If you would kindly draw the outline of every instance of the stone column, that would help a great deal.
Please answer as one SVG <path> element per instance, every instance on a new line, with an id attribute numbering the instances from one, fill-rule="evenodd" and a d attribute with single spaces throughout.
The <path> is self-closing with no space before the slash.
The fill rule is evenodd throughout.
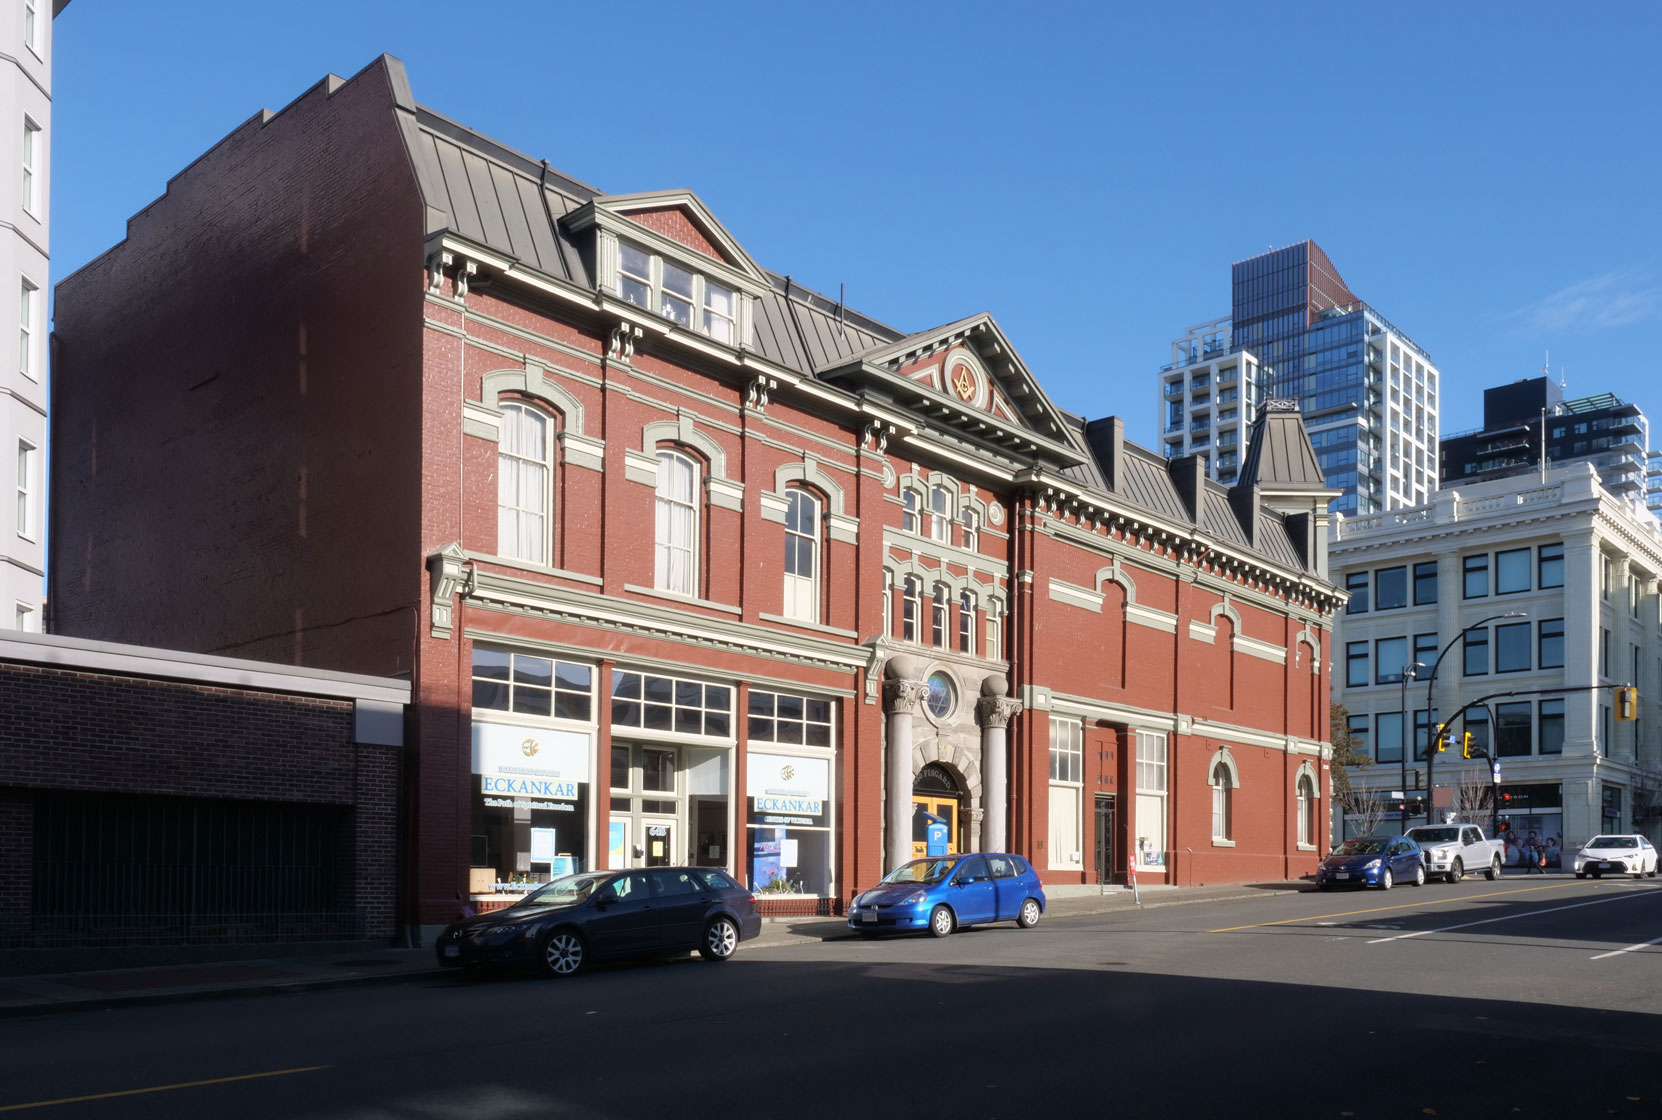
<path id="1" fill-rule="evenodd" d="M 885 668 L 889 678 L 884 682 L 884 702 L 887 715 L 885 783 L 885 873 L 911 859 L 911 836 L 913 769 L 912 765 L 913 719 L 925 690 L 924 682 L 914 678 L 916 670 L 911 658 L 902 657 L 890 660 Z"/>
<path id="2" fill-rule="evenodd" d="M 1007 852 L 1008 764 L 1007 728 L 1010 720 L 1021 708 L 1020 702 L 1008 698 L 1008 681 L 1004 676 L 987 677 L 982 685 L 977 710 L 982 728 L 981 759 L 984 817 L 982 827 L 982 851 Z"/>

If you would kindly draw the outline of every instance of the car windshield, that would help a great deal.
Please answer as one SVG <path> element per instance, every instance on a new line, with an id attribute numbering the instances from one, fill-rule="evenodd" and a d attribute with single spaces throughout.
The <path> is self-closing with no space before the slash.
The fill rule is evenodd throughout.
<path id="1" fill-rule="evenodd" d="M 1416 828 L 1409 835 L 1416 840 L 1422 843 L 1429 842 L 1435 843 L 1446 842 L 1457 842 L 1459 838 L 1459 829 L 1452 827 L 1440 827 L 1436 828 Z"/>
<path id="2" fill-rule="evenodd" d="M 570 905 L 586 899 L 596 886 L 607 878 L 609 873 L 595 873 L 591 872 L 565 876 L 542 885 L 522 899 L 516 906 L 549 906 Z"/>
<path id="3" fill-rule="evenodd" d="M 942 881 L 950 872 L 957 861 L 956 857 L 917 859 L 898 867 L 883 878 L 882 882 L 902 884 L 910 883 L 933 884 Z"/>
<path id="4" fill-rule="evenodd" d="M 1378 838 L 1361 838 L 1344 841 L 1336 850 L 1334 854 L 1344 856 L 1375 854 L 1381 853 L 1386 845 L 1386 841 Z"/>
<path id="5" fill-rule="evenodd" d="M 1589 841 L 1587 845 L 1588 849 L 1631 849 L 1637 847 L 1636 838 L 1624 836 L 1601 836 Z"/>

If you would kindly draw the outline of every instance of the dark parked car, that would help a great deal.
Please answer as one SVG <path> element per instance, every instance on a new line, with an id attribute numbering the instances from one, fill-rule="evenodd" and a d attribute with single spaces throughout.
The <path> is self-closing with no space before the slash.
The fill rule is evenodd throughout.
<path id="1" fill-rule="evenodd" d="M 1371 836 L 1346 840 L 1321 862 L 1317 872 L 1317 884 L 1320 889 L 1327 890 L 1335 886 L 1374 886 L 1388 890 L 1400 879 L 1422 887 L 1426 880 L 1425 863 L 1421 848 L 1413 839 L 1405 836 Z"/>
<path id="2" fill-rule="evenodd" d="M 575 975 L 593 959 L 671 955 L 697 949 L 706 960 L 721 962 L 732 956 L 740 941 L 757 937 L 761 924 L 751 892 L 722 870 L 712 868 L 670 867 L 575 874 L 548 882 L 508 908 L 454 922 L 438 937 L 435 948 L 440 965 L 456 967 L 534 965 L 550 976 Z"/>
<path id="3" fill-rule="evenodd" d="M 911 861 L 896 868 L 872 888 L 857 895 L 848 910 L 848 926 L 860 934 L 927 929 L 936 937 L 946 936 L 959 927 L 1011 919 L 1024 929 L 1036 926 L 1047 902 L 1036 873 L 1023 857 L 1000 853 L 976 853 L 967 855 L 931 857 Z"/>

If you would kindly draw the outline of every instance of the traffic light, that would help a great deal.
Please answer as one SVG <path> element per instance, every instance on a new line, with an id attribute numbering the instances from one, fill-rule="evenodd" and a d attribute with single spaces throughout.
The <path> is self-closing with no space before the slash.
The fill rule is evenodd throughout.
<path id="1" fill-rule="evenodd" d="M 1451 742 L 1452 734 L 1445 728 L 1439 730 L 1436 739 L 1436 749 L 1440 754 L 1446 751 Z"/>
<path id="2" fill-rule="evenodd" d="M 1473 736 L 1471 732 L 1467 731 L 1463 733 L 1462 742 L 1462 757 L 1466 759 L 1472 758 L 1472 742 Z"/>
<path id="3" fill-rule="evenodd" d="M 1627 686 L 1615 688 L 1615 720 L 1629 722 L 1638 720 L 1638 691 L 1636 687 Z"/>

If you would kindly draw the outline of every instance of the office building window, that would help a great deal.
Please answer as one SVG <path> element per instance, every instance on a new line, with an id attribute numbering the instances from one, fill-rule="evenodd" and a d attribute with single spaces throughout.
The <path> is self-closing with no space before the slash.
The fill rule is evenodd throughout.
<path id="1" fill-rule="evenodd" d="M 1377 761 L 1381 763 L 1402 761 L 1403 734 L 1403 718 L 1400 712 L 1379 713 L 1375 717 L 1375 756 Z"/>
<path id="2" fill-rule="evenodd" d="M 1348 720 L 1348 731 L 1353 752 L 1361 757 L 1371 757 L 1371 745 L 1370 718 L 1366 715 L 1351 715 Z"/>
<path id="3" fill-rule="evenodd" d="M 1377 640 L 1375 644 L 1375 684 L 1398 683 L 1402 681 L 1406 665 L 1407 641 L 1406 637 L 1391 637 Z"/>
<path id="4" fill-rule="evenodd" d="M 1414 588 L 1414 600 L 1416 605 L 1425 605 L 1434 604 L 1438 601 L 1437 562 L 1416 563 L 1413 570 Z"/>
<path id="5" fill-rule="evenodd" d="M 1531 755 L 1531 702 L 1519 702 L 1499 703 L 1495 705 L 1495 753 L 1497 757 L 1515 757 Z"/>
<path id="6" fill-rule="evenodd" d="M 1495 554 L 1495 589 L 1497 594 L 1526 592 L 1530 590 L 1530 550 L 1526 548 L 1500 551 Z"/>
<path id="7" fill-rule="evenodd" d="M 1537 659 L 1539 669 L 1564 668 L 1564 618 L 1540 620 L 1539 628 Z"/>
<path id="8" fill-rule="evenodd" d="M 1563 699 L 1553 699 L 1539 701 L 1539 753 L 1544 754 L 1562 754 L 1565 720 L 1565 704 Z"/>
<path id="9" fill-rule="evenodd" d="M 1487 553 L 1465 557 L 1463 561 L 1463 575 L 1464 579 L 1463 594 L 1465 599 L 1488 596 L 1488 558 Z"/>
<path id="10" fill-rule="evenodd" d="M 1467 631 L 1463 639 L 1463 671 L 1465 676 L 1486 675 L 1489 671 L 1489 633 L 1486 627 Z"/>
<path id="11" fill-rule="evenodd" d="M 1611 631 L 1607 628 L 1601 628 L 1600 635 L 1600 652 L 1599 671 L 1601 676 L 1606 678 L 1610 677 L 1610 661 Z"/>
<path id="12" fill-rule="evenodd" d="M 1495 669 L 1497 673 L 1526 671 L 1530 669 L 1530 635 L 1531 625 L 1527 621 L 1496 626 L 1494 631 L 1495 659 Z"/>
<path id="13" fill-rule="evenodd" d="M 1367 613 L 1369 607 L 1369 592 L 1370 580 L 1368 571 L 1348 573 L 1346 577 L 1346 589 L 1350 596 L 1347 606 L 1347 614 Z"/>
<path id="14" fill-rule="evenodd" d="M 1418 674 L 1418 679 L 1428 679 L 1430 670 L 1434 667 L 1439 650 L 1437 633 L 1414 634 L 1412 663 L 1418 663 L 1426 668 Z"/>
<path id="15" fill-rule="evenodd" d="M 1366 686 L 1369 682 L 1368 668 L 1369 654 L 1367 641 L 1346 643 L 1346 687 Z"/>
<path id="16" fill-rule="evenodd" d="M 1403 566 L 1379 569 L 1375 574 L 1375 610 L 1381 610 L 1401 608 L 1407 606 L 1407 569 Z"/>
<path id="17" fill-rule="evenodd" d="M 1562 543 L 1539 545 L 1537 564 L 1537 586 L 1542 589 L 1563 587 L 1564 581 L 1564 547 Z"/>

